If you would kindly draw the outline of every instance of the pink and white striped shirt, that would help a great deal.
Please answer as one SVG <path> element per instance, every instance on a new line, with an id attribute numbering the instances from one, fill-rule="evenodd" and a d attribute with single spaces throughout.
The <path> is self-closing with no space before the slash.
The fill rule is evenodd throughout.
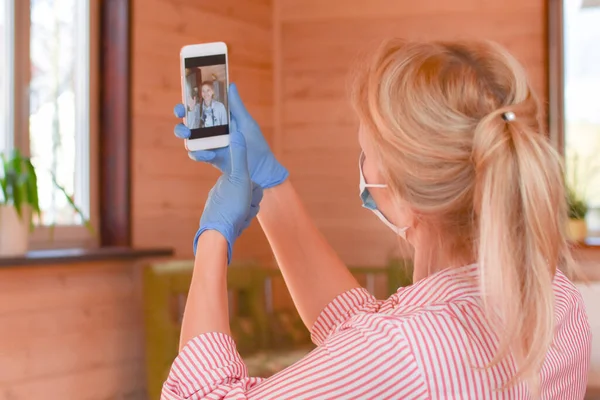
<path id="1" fill-rule="evenodd" d="M 385 301 L 378 301 L 363 288 L 354 289 L 338 296 L 324 309 L 313 326 L 312 339 L 318 347 L 299 362 L 267 379 L 250 377 L 231 337 L 218 333 L 203 334 L 190 341 L 175 360 L 162 392 L 163 399 L 396 399 L 530 399 L 527 387 L 524 383 L 504 390 L 499 390 L 515 373 L 515 362 L 510 358 L 489 369 L 481 368 L 493 359 L 498 340 L 485 318 L 477 284 L 477 266 L 468 266 L 457 269 L 441 271 L 409 287 L 402 288 Z M 554 280 L 556 332 L 541 373 L 542 399 L 583 399 L 586 388 L 591 341 L 591 334 L 582 298 L 577 288 L 559 271 Z"/>

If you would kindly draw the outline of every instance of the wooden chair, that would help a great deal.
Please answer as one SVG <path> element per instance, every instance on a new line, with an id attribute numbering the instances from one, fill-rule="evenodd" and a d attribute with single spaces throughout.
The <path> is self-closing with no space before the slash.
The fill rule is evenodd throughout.
<path id="1" fill-rule="evenodd" d="M 279 269 L 265 268 L 255 264 L 236 264 L 230 266 L 228 272 L 228 283 L 231 327 L 238 349 L 248 364 L 249 371 L 254 375 L 267 376 L 292 363 L 311 349 L 310 336 L 294 308 L 278 308 L 273 299 L 273 286 L 282 285 Z M 177 355 L 182 318 L 193 269 L 193 261 L 176 261 L 150 265 L 145 268 L 143 277 L 144 295 L 144 314 L 146 337 L 146 354 L 148 394 L 150 399 L 159 399 L 162 385 L 168 374 L 172 362 Z M 412 279 L 412 267 L 408 261 L 394 260 L 384 267 L 350 267 L 351 272 L 374 295 L 383 284 L 383 297 L 394 293 L 398 287 L 410 284 Z"/>

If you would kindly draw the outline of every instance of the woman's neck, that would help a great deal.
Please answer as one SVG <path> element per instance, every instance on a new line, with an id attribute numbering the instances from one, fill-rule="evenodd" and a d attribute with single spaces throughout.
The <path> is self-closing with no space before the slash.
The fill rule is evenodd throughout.
<path id="1" fill-rule="evenodd" d="M 447 246 L 452 240 L 441 238 L 437 240 L 431 235 L 426 237 L 417 237 L 411 239 L 417 239 L 411 241 L 414 247 L 413 266 L 413 281 L 416 282 L 444 269 L 458 267 L 475 263 L 473 256 L 469 254 L 467 250 L 459 251 Z"/>
<path id="2" fill-rule="evenodd" d="M 207 102 L 205 99 L 204 102 L 205 106 L 210 107 L 212 103 L 212 99 Z"/>

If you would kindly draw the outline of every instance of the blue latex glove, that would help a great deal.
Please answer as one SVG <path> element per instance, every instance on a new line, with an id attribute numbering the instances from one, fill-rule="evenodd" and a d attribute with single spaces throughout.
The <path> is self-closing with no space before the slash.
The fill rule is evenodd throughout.
<path id="1" fill-rule="evenodd" d="M 240 97 L 235 84 L 231 84 L 229 91 L 229 104 L 231 115 L 231 121 L 230 132 L 241 131 L 246 141 L 248 156 L 248 164 L 251 180 L 264 188 L 268 188 L 278 185 L 287 179 L 288 172 L 276 159 L 270 149 L 258 125 L 246 109 Z M 219 149 L 189 152 L 189 157 L 197 161 L 208 162 L 225 173 L 229 173 L 230 157 L 227 147 Z M 190 138 L 190 129 L 181 123 L 175 126 L 175 136 L 184 139 Z M 174 110 L 176 117 L 181 118 L 185 117 L 185 107 L 179 103 Z"/>
<path id="2" fill-rule="evenodd" d="M 228 243 L 228 264 L 231 259 L 233 245 L 235 241 L 248 226 L 259 210 L 259 204 L 262 198 L 262 188 L 251 181 L 248 169 L 246 144 L 243 135 L 236 130 L 230 133 L 230 146 L 226 149 L 230 154 L 229 158 L 230 164 L 227 168 L 229 172 L 221 176 L 209 193 L 200 222 L 200 227 L 194 239 L 193 246 L 195 255 L 198 239 L 205 230 L 215 230 L 221 233 L 226 239 Z"/>

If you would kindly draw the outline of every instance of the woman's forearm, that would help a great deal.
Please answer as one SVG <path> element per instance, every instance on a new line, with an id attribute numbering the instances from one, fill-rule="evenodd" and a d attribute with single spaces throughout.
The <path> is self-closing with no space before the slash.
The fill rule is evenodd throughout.
<path id="1" fill-rule="evenodd" d="M 280 185 L 265 190 L 258 218 L 271 246 L 283 276 L 299 313 L 306 326 L 310 329 L 322 310 L 338 295 L 346 291 L 361 286 L 352 275 L 319 231 L 308 214 L 289 179 Z"/>
<path id="2" fill-rule="evenodd" d="M 186 345 L 188 341 L 201 334 L 209 332 L 218 332 L 230 335 L 227 288 L 227 241 L 218 231 L 208 230 L 201 234 L 198 241 L 193 274 L 184 314 L 180 340 L 180 350 Z"/>

